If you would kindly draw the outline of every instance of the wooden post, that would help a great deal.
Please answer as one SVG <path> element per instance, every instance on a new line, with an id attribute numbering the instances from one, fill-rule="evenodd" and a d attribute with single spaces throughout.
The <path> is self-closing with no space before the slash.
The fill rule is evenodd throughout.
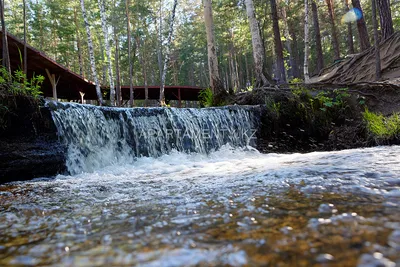
<path id="1" fill-rule="evenodd" d="M 178 107 L 181 108 L 182 107 L 181 102 L 181 88 L 178 88 Z"/>
<path id="2" fill-rule="evenodd" d="M 55 74 L 51 74 L 47 68 L 45 69 L 52 86 L 53 92 L 53 98 L 56 102 L 57 100 L 57 89 L 56 89 L 58 82 L 60 78 L 61 77 L 59 77 L 56 82 L 56 79 Z"/>

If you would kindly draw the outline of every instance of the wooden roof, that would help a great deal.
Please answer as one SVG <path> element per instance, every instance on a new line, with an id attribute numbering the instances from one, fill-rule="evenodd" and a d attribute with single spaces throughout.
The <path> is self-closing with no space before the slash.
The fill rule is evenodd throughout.
<path id="1" fill-rule="evenodd" d="M 40 51 L 27 44 L 28 77 L 32 77 L 33 74 L 38 75 L 42 75 L 46 78 L 42 87 L 44 97 L 52 97 L 52 87 L 47 75 L 46 70 L 47 68 L 51 74 L 55 74 L 58 80 L 57 89 L 57 97 L 62 99 L 75 100 L 81 99 L 79 92 L 85 92 L 85 99 L 97 99 L 94 82 L 89 81 L 48 57 L 45 53 Z M 198 100 L 198 96 L 202 88 L 194 86 L 165 86 L 165 96 L 167 100 L 179 100 L 179 95 L 182 100 L 189 100 L 194 101 Z M 9 49 L 11 66 L 12 70 L 21 68 L 22 64 L 19 54 L 23 55 L 23 41 L 16 37 L 8 33 L 8 45 Z M 144 86 L 134 86 L 134 95 L 135 99 L 145 99 Z M 149 99 L 159 99 L 159 86 L 148 86 L 149 90 Z M 122 96 L 124 100 L 129 99 L 129 86 L 122 86 Z M 106 86 L 101 89 L 109 91 Z M 2 33 L 0 30 L 0 37 L 2 38 Z M 2 50 L 2 42 L 0 42 L 0 46 Z"/>

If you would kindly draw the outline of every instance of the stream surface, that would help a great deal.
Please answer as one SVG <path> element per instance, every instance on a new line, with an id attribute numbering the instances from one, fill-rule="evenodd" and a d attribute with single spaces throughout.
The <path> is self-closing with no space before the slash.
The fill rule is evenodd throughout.
<path id="1" fill-rule="evenodd" d="M 218 150 L 207 154 L 193 153 L 187 154 L 173 150 L 159 157 L 141 157 L 128 164 L 120 162 L 89 172 L 82 172 L 72 176 L 60 175 L 53 179 L 38 179 L 34 181 L 0 185 L 0 266 L 266 266 L 393 266 L 400 265 L 400 146 L 302 154 L 262 154 L 249 147 L 235 149 L 225 145 Z"/>

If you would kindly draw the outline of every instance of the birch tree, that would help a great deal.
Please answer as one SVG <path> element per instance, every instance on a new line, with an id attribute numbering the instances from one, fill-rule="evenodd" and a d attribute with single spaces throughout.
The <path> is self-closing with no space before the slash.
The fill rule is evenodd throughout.
<path id="1" fill-rule="evenodd" d="M 264 48 L 262 41 L 258 22 L 256 18 L 253 4 L 253 0 L 245 0 L 246 10 L 247 16 L 249 21 L 252 40 L 253 55 L 254 61 L 254 66 L 256 82 L 255 86 L 258 87 L 267 86 L 271 84 L 271 79 L 267 79 L 267 74 L 263 72 L 264 60 Z"/>
<path id="2" fill-rule="evenodd" d="M 127 24 L 127 30 L 128 48 L 128 52 L 129 72 L 129 79 L 130 93 L 129 106 L 132 107 L 133 107 L 134 103 L 133 84 L 132 79 L 133 81 L 133 67 L 132 63 L 131 46 L 131 32 L 129 6 L 130 1 L 128 0 L 126 0 L 125 3 L 126 12 Z"/>
<path id="3" fill-rule="evenodd" d="M 160 95 L 159 102 L 160 100 L 160 105 L 163 106 L 165 105 L 165 95 L 164 97 L 165 81 L 166 77 L 167 67 L 170 57 L 170 50 L 173 33 L 174 24 L 176 9 L 178 1 L 174 0 L 172 11 L 169 24 L 169 28 L 168 37 L 166 45 L 165 55 L 161 82 L 160 87 Z"/>
<path id="4" fill-rule="evenodd" d="M 105 10 L 105 5 L 104 0 L 98 0 L 98 5 L 99 5 L 101 21 L 104 38 L 104 40 L 106 51 L 108 67 L 108 71 L 110 90 L 110 99 L 111 105 L 115 105 L 115 92 L 114 83 L 113 70 L 111 56 L 111 50 L 109 40 L 107 24 Z"/>
<path id="5" fill-rule="evenodd" d="M 304 22 L 304 45 L 305 43 L 304 52 L 304 81 L 306 84 L 310 82 L 308 65 L 309 61 L 309 5 L 308 0 L 305 0 L 304 3 L 304 11 L 305 15 Z"/>
<path id="6" fill-rule="evenodd" d="M 89 52 L 90 63 L 92 72 L 92 74 L 96 88 L 96 92 L 100 106 L 101 105 L 103 104 L 103 99 L 99 83 L 97 74 L 96 65 L 94 54 L 94 51 L 90 27 L 87 16 L 84 3 L 84 0 L 80 0 L 82 12 L 83 17 L 87 35 L 88 48 Z"/>

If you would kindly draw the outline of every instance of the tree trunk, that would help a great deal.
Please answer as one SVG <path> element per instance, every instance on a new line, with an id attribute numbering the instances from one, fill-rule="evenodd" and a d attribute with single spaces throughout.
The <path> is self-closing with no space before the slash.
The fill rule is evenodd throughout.
<path id="1" fill-rule="evenodd" d="M 115 104 L 115 94 L 114 81 L 111 54 L 111 50 L 109 40 L 107 25 L 105 10 L 105 5 L 104 0 L 98 0 L 98 5 L 99 5 L 101 21 L 104 38 L 104 41 L 105 45 L 108 64 L 109 83 L 110 89 L 110 103 L 113 107 Z"/>
<path id="2" fill-rule="evenodd" d="M 4 0 L 0 0 L 0 13 L 2 28 L 2 44 L 3 48 L 2 55 L 2 66 L 6 69 L 10 76 L 11 76 L 11 70 L 9 54 L 8 46 L 7 33 L 4 16 Z"/>
<path id="3" fill-rule="evenodd" d="M 316 72 L 318 73 L 322 70 L 324 66 L 323 53 L 322 46 L 320 29 L 318 15 L 318 8 L 315 0 L 312 0 L 312 4 L 311 2 L 312 8 L 313 20 L 315 36 L 316 48 Z"/>
<path id="4" fill-rule="evenodd" d="M 369 36 L 366 24 L 364 18 L 364 14 L 362 10 L 361 5 L 359 0 L 352 0 L 353 9 L 354 8 L 360 9 L 362 16 L 361 18 L 357 20 L 357 26 L 359 35 L 360 45 L 361 51 L 363 51 L 370 47 L 371 46 L 369 38 Z"/>
<path id="5" fill-rule="evenodd" d="M 162 78 L 160 88 L 160 95 L 159 102 L 160 100 L 160 105 L 163 106 L 165 105 L 165 100 L 164 91 L 167 68 L 168 63 L 170 58 L 170 50 L 173 32 L 174 24 L 175 17 L 177 4 L 178 0 L 174 0 L 173 8 L 172 11 L 170 21 L 168 36 L 165 53 L 164 63 L 163 67 Z"/>
<path id="6" fill-rule="evenodd" d="M 277 69 L 276 72 L 276 77 L 278 81 L 278 83 L 285 82 L 286 82 L 286 78 L 284 61 L 283 54 L 283 49 L 280 32 L 279 25 L 277 8 L 276 4 L 276 0 L 270 0 L 272 15 L 273 29 L 274 35 L 274 39 L 276 58 Z"/>
<path id="7" fill-rule="evenodd" d="M 162 28 L 163 22 L 162 24 L 163 14 L 163 10 L 162 8 L 163 4 L 163 0 L 160 0 L 159 19 L 159 27 L 157 31 L 158 35 L 157 53 L 157 57 L 159 70 L 159 76 L 160 86 L 162 80 L 163 70 L 162 57 L 163 59 L 162 42 L 163 37 L 162 34 Z"/>
<path id="8" fill-rule="evenodd" d="M 220 77 L 219 72 L 217 53 L 215 45 L 214 28 L 213 16 L 212 11 L 212 5 L 211 0 L 203 0 L 204 10 L 204 18 L 207 37 L 208 59 L 209 72 L 210 86 L 213 92 L 214 96 L 214 101 L 218 103 L 226 93 L 224 89 L 223 84 Z"/>
<path id="9" fill-rule="evenodd" d="M 117 106 L 121 106 L 122 102 L 122 96 L 120 78 L 119 56 L 119 46 L 118 37 L 116 32 L 116 28 L 114 25 L 114 30 L 115 48 L 115 58 L 116 76 L 116 102 Z"/>
<path id="10" fill-rule="evenodd" d="M 285 4 L 282 9 L 282 15 L 284 22 L 284 30 L 285 42 L 286 48 L 288 52 L 289 64 L 290 68 L 288 70 L 288 77 L 290 78 L 294 77 L 294 68 L 295 62 L 293 55 L 292 45 L 287 18 L 286 5 L 287 4 Z"/>
<path id="11" fill-rule="evenodd" d="M 140 49 L 140 37 L 138 36 L 137 35 L 136 39 L 139 61 L 142 67 L 142 73 L 144 81 L 145 96 L 145 100 L 144 105 L 146 108 L 148 104 L 148 83 L 147 78 L 146 63 L 145 56 L 144 56 L 146 53 L 146 48 L 145 44 L 146 38 L 143 42 L 143 50 L 141 54 Z"/>
<path id="12" fill-rule="evenodd" d="M 84 0 L 80 0 L 82 12 L 83 17 L 87 34 L 88 47 L 89 51 L 90 62 L 92 73 L 93 78 L 96 88 L 96 92 L 100 106 L 101 105 L 103 104 L 103 99 L 98 79 L 96 67 L 95 62 L 94 51 L 91 33 L 89 24 L 84 4 Z"/>
<path id="13" fill-rule="evenodd" d="M 353 38 L 353 32 L 351 22 L 348 22 L 347 25 L 347 40 L 348 50 L 348 54 L 354 54 L 355 52 Z M 350 0 L 344 0 L 345 12 L 348 12 L 349 10 L 349 5 L 348 1 Z"/>
<path id="14" fill-rule="evenodd" d="M 332 37 L 332 42 L 334 53 L 335 60 L 340 58 L 340 50 L 338 38 L 337 30 L 335 21 L 334 4 L 333 0 L 326 0 L 327 5 L 328 7 L 328 11 L 331 23 Z"/>
<path id="15" fill-rule="evenodd" d="M 25 76 L 26 79 L 28 74 L 27 71 L 27 35 L 26 18 L 26 0 L 23 0 L 23 16 L 24 34 L 24 54 L 23 65 L 23 69 Z"/>
<path id="16" fill-rule="evenodd" d="M 84 77 L 83 70 L 83 64 L 82 57 L 81 44 L 79 31 L 79 27 L 77 19 L 77 10 L 75 6 L 74 8 L 74 19 L 75 27 L 77 42 L 78 57 L 79 67 L 79 72 L 82 77 Z"/>
<path id="17" fill-rule="evenodd" d="M 389 0 L 377 0 L 378 8 L 379 8 L 380 20 L 382 37 L 382 41 L 386 40 L 389 37 L 394 33 L 393 22 L 391 14 L 391 11 L 390 4 Z"/>
<path id="18" fill-rule="evenodd" d="M 305 43 L 304 52 L 304 81 L 306 84 L 309 83 L 310 78 L 309 77 L 308 60 L 309 62 L 309 24 L 309 5 L 308 0 L 305 0 L 304 5 L 305 10 L 304 29 L 304 45 Z"/>
<path id="19" fill-rule="evenodd" d="M 130 17 L 129 6 L 130 2 L 131 1 L 127 0 L 125 2 L 126 11 L 127 25 L 127 31 L 128 47 L 128 51 L 129 71 L 129 79 L 130 93 L 129 106 L 132 107 L 133 107 L 134 103 L 134 99 L 133 84 L 132 80 L 133 76 L 133 69 L 131 53 L 131 40 Z"/>
<path id="20" fill-rule="evenodd" d="M 269 86 L 272 82 L 268 74 L 263 71 L 265 57 L 264 56 L 264 48 L 261 36 L 258 22 L 256 18 L 253 4 L 253 0 L 245 0 L 246 9 L 247 15 L 249 21 L 251 34 L 252 38 L 252 43 L 255 75 L 256 81 L 255 87 Z"/>
<path id="21" fill-rule="evenodd" d="M 381 76 L 381 65 L 379 44 L 378 29 L 378 24 L 376 16 L 377 16 L 377 7 L 376 0 L 372 0 L 372 4 L 371 2 L 372 8 L 372 16 L 374 31 L 374 36 L 375 56 L 375 77 L 376 81 L 380 80 Z"/>

